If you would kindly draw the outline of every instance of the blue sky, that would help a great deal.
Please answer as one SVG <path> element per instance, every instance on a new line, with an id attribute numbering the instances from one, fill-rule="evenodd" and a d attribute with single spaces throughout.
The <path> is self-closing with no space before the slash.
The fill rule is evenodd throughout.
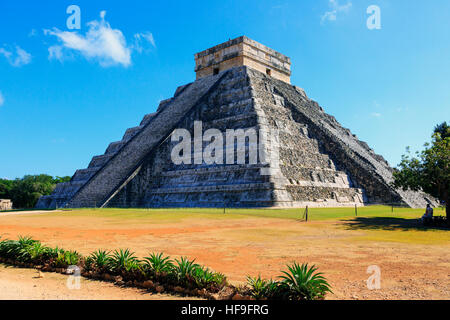
<path id="1" fill-rule="evenodd" d="M 110 142 L 120 140 L 126 128 L 137 126 L 145 114 L 155 111 L 160 100 L 171 97 L 177 86 L 194 81 L 194 53 L 241 35 L 245 35 L 291 57 L 292 63 L 292 83 L 301 87 L 329 113 L 395 166 L 408 145 L 417 150 L 428 140 L 435 124 L 450 119 L 450 2 L 446 0 L 423 1 L 385 0 L 244 1 L 94 1 L 41 1 L 1 0 L 0 5 L 0 176 L 12 179 L 28 174 L 72 175 L 77 168 L 86 168 L 92 156 L 102 154 Z M 81 30 L 68 30 L 66 8 L 73 3 L 81 8 Z M 366 11 L 371 4 L 381 8 L 381 30 L 369 30 L 365 24 L 369 16 Z M 100 33 L 107 40 L 98 43 Z"/>

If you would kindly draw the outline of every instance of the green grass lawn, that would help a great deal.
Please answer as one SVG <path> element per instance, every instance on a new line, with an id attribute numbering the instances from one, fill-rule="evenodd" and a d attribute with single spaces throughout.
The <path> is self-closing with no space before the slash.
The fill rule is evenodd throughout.
<path id="1" fill-rule="evenodd" d="M 424 227 L 418 220 L 424 214 L 424 209 L 415 209 L 384 206 L 367 206 L 357 208 L 357 217 L 354 207 L 344 208 L 309 208 L 309 222 L 329 222 L 325 223 L 303 223 L 305 209 L 226 209 L 224 214 L 223 208 L 144 209 L 122 209 L 114 208 L 94 209 L 90 208 L 80 209 L 67 209 L 38 214 L 28 214 L 11 216 L 11 219 L 40 221 L 41 217 L 51 218 L 60 223 L 75 223 L 77 217 L 85 217 L 90 224 L 115 227 L 120 226 L 152 225 L 175 224 L 186 222 L 209 221 L 213 224 L 221 220 L 226 221 L 253 218 L 285 219 L 292 221 L 293 225 L 301 223 L 305 230 L 310 229 L 337 231 L 348 230 L 348 236 L 346 241 L 395 242 L 425 244 L 447 244 L 450 240 L 449 230 L 445 228 Z M 266 226 L 263 231 L 271 235 L 286 235 L 290 230 L 276 228 L 272 231 Z M 445 210 L 437 207 L 434 211 L 435 216 L 445 216 Z M 241 231 L 235 231 L 240 234 Z"/>
<path id="2" fill-rule="evenodd" d="M 154 221 L 174 221 L 194 217 L 216 219 L 237 219 L 245 217 L 259 217 L 289 219 L 299 220 L 304 218 L 305 208 L 291 209 L 226 209 L 224 214 L 224 208 L 193 208 L 171 209 L 126 209 L 104 208 L 102 209 L 64 209 L 64 215 L 100 216 L 105 217 L 125 219 L 150 219 Z M 396 208 L 385 206 L 367 206 L 357 208 L 357 217 L 385 217 L 410 219 L 419 218 L 423 215 L 424 209 Z M 340 220 L 356 217 L 355 207 L 349 208 L 310 208 L 308 211 L 308 221 L 331 220 Z M 435 215 L 445 215 L 445 211 L 438 207 L 435 211 Z"/>

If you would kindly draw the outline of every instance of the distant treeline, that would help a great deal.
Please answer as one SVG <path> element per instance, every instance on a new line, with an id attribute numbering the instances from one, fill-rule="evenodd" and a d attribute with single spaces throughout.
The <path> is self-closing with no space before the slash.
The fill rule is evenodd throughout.
<path id="1" fill-rule="evenodd" d="M 14 208 L 33 208 L 36 204 L 39 198 L 44 195 L 50 195 L 58 183 L 70 181 L 71 177 L 54 177 L 44 174 L 39 175 L 27 175 L 22 178 L 19 178 L 14 180 L 0 179 L 0 199 L 11 199 L 13 202 Z"/>

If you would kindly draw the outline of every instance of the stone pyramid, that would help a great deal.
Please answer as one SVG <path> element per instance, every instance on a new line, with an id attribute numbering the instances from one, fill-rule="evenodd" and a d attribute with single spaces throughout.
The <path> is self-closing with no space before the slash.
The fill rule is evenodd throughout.
<path id="1" fill-rule="evenodd" d="M 283 55 L 244 36 L 237 38 L 196 54 L 197 81 L 178 88 L 172 98 L 161 102 L 156 112 L 145 116 L 139 126 L 127 130 L 121 141 L 111 143 L 103 155 L 93 157 L 87 169 L 77 170 L 70 182 L 58 184 L 52 195 L 40 197 L 37 208 L 74 207 L 304 207 L 328 207 L 391 203 L 413 207 L 423 207 L 432 200 L 421 193 L 396 190 L 390 185 L 393 171 L 385 160 L 328 114 L 300 88 L 290 84 L 290 59 Z M 277 132 L 277 165 L 270 161 L 248 162 L 253 142 L 245 140 L 245 163 L 209 163 L 205 161 L 175 164 L 172 157 L 174 130 L 185 129 L 195 137 L 195 122 L 201 122 L 203 131 L 214 129 L 222 132 L 225 141 L 227 129 L 254 129 L 258 132 Z M 268 154 L 275 148 L 275 144 L 266 143 L 261 145 Z M 191 157 L 195 159 L 195 145 L 199 140 L 194 138 Z M 202 148 L 209 144 L 200 138 Z M 266 138 L 259 136 L 258 145 Z M 230 146 L 223 146 L 225 154 Z"/>

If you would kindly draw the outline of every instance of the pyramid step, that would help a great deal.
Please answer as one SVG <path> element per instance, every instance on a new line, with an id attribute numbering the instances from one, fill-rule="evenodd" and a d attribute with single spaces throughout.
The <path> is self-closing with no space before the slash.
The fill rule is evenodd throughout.
<path id="1" fill-rule="evenodd" d="M 128 141 L 134 137 L 143 127 L 142 125 L 139 126 L 127 129 L 124 135 L 122 140 L 127 141 Z"/>
<path id="2" fill-rule="evenodd" d="M 159 185 L 164 185 L 165 188 L 180 187 L 186 187 L 190 186 L 194 187 L 201 186 L 207 186 L 219 184 L 229 185 L 242 184 L 256 183 L 264 181 L 268 182 L 270 177 L 261 175 L 261 167 L 255 167 L 243 169 L 238 167 L 237 170 L 230 170 L 231 168 L 220 170 L 189 170 L 171 171 L 169 175 L 167 172 L 155 177 Z"/>
<path id="3" fill-rule="evenodd" d="M 115 154 L 125 145 L 127 141 L 121 140 L 122 141 L 118 141 L 110 143 L 108 147 L 105 152 L 105 154 Z"/>
<path id="4" fill-rule="evenodd" d="M 77 170 L 73 177 L 72 177 L 71 181 L 83 181 L 85 182 L 91 178 L 101 167 L 89 167 L 91 168 Z"/>
<path id="5" fill-rule="evenodd" d="M 231 191 L 235 192 L 240 191 L 266 190 L 272 188 L 272 183 L 268 182 L 264 183 L 253 183 L 231 184 L 223 185 L 217 184 L 209 186 L 198 186 L 194 187 L 190 186 L 183 187 L 165 188 L 159 188 L 150 190 L 149 194 L 158 194 L 181 193 L 193 193 L 216 192 L 220 192 Z"/>
<path id="6" fill-rule="evenodd" d="M 204 119 L 210 119 L 215 118 L 219 115 L 226 116 L 230 116 L 243 113 L 250 112 L 254 110 L 253 100 L 252 98 L 249 98 L 226 104 L 223 104 L 219 106 L 215 106 L 204 111 L 203 110 L 202 117 Z"/>
<path id="7" fill-rule="evenodd" d="M 174 97 L 176 97 L 189 86 L 192 84 L 190 83 L 185 85 L 184 85 L 177 87 L 177 88 L 174 94 Z"/>
<path id="8" fill-rule="evenodd" d="M 106 154 L 102 155 L 94 156 L 91 161 L 88 168 L 101 167 L 109 161 L 113 155 L 114 154 Z"/>
<path id="9" fill-rule="evenodd" d="M 315 201 L 334 200 L 341 203 L 350 202 L 363 202 L 364 195 L 362 189 L 354 188 L 342 188 L 323 186 L 316 185 L 312 186 L 301 186 L 287 185 L 286 188 L 291 195 L 293 201 Z"/>
<path id="10" fill-rule="evenodd" d="M 81 188 L 85 183 L 85 181 L 70 181 L 70 182 L 58 184 L 55 189 L 54 192 L 54 198 L 67 198 L 67 200 Z"/>
<path id="11" fill-rule="evenodd" d="M 111 144 L 108 148 L 106 153 L 118 152 L 73 196 L 68 205 L 81 206 L 91 206 L 94 201 L 97 205 L 102 205 L 109 200 L 123 188 L 139 167 L 136 167 L 144 161 L 150 152 L 154 151 L 157 146 L 168 137 L 187 113 L 217 84 L 231 71 L 227 71 L 219 75 L 207 77 L 199 79 L 187 87 L 170 103 L 164 108 L 140 131 L 127 143 L 121 141 Z"/>
<path id="12" fill-rule="evenodd" d="M 247 87 L 242 87 L 236 88 L 222 92 L 219 93 L 216 99 L 217 99 L 223 103 L 221 104 L 227 104 L 244 100 L 248 99 L 254 96 L 251 87 L 249 86 L 245 86 Z"/>
<path id="13" fill-rule="evenodd" d="M 214 119 L 206 122 L 206 127 L 209 123 L 212 127 L 216 127 L 223 126 L 223 124 L 230 124 L 234 122 L 248 121 L 250 123 L 255 123 L 257 119 L 255 119 L 259 116 L 254 112 L 249 111 L 251 112 L 246 113 L 229 116 L 217 117 Z M 241 126 L 238 128 L 249 127 L 249 125 L 248 125 L 246 126 Z M 228 129 L 233 129 L 233 126 L 229 127 L 226 128 Z M 249 121 L 252 120 L 254 121 Z"/>
<path id="14" fill-rule="evenodd" d="M 144 126 L 151 121 L 151 119 L 155 117 L 156 115 L 156 113 L 151 113 L 146 115 L 145 115 L 143 119 L 140 124 L 140 126 Z"/>
<path id="15" fill-rule="evenodd" d="M 165 108 L 173 99 L 174 98 L 171 98 L 167 99 L 160 101 L 159 105 L 157 109 L 157 112 L 159 112 Z"/>
<path id="16" fill-rule="evenodd" d="M 223 208 L 224 206 L 229 207 L 253 207 L 272 206 L 274 202 L 273 196 L 271 190 L 266 188 L 256 188 L 254 189 L 226 190 L 222 189 L 213 191 L 207 190 L 203 191 L 199 190 L 184 190 L 184 192 L 178 193 L 161 193 L 149 195 L 145 200 L 143 206 L 146 207 L 214 207 Z"/>
<path id="17" fill-rule="evenodd" d="M 236 171 L 259 170 L 264 166 L 260 164 L 254 165 L 233 165 L 213 166 L 203 167 L 192 169 L 174 170 L 162 172 L 160 175 L 164 177 L 174 177 L 188 175 L 197 174 L 201 175 L 214 173 L 231 172 Z"/>

